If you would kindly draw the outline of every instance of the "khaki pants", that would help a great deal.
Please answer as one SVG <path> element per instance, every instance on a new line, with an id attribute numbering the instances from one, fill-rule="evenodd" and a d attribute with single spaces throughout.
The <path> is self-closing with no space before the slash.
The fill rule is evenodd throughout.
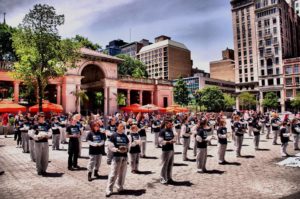
<path id="1" fill-rule="evenodd" d="M 183 161 L 186 161 L 187 159 L 187 152 L 189 147 L 190 139 L 191 138 L 182 138 L 181 141 L 182 139 L 183 149 L 183 153 L 182 151 L 183 157 Z"/>
<path id="2" fill-rule="evenodd" d="M 158 147 L 159 145 L 158 136 L 159 138 L 159 132 L 154 132 L 154 143 L 155 147 Z"/>
<path id="3" fill-rule="evenodd" d="M 271 128 L 270 127 L 266 127 L 267 130 L 266 139 L 269 139 L 270 134 L 271 130 Z"/>
<path id="4" fill-rule="evenodd" d="M 298 134 L 293 134 L 294 140 L 294 149 L 299 149 L 299 144 L 298 146 L 299 142 L 299 137 L 300 135 Z"/>
<path id="5" fill-rule="evenodd" d="M 248 132 L 249 136 L 252 136 L 253 131 L 253 127 L 251 126 L 248 127 Z"/>
<path id="6" fill-rule="evenodd" d="M 111 170 L 109 175 L 107 187 L 106 189 L 106 193 L 110 193 L 113 191 L 113 187 L 116 181 L 117 181 L 117 188 L 118 190 L 122 190 L 125 182 L 125 178 L 127 169 L 127 157 L 113 157 L 111 166 Z"/>
<path id="7" fill-rule="evenodd" d="M 61 128 L 60 133 L 60 141 L 61 143 L 65 143 L 66 141 L 66 128 Z"/>
<path id="8" fill-rule="evenodd" d="M 282 156 L 286 156 L 287 155 L 287 151 L 286 151 L 288 144 L 288 142 L 284 143 L 282 143 L 281 146 L 281 154 Z"/>
<path id="9" fill-rule="evenodd" d="M 273 144 L 277 144 L 277 138 L 279 134 L 279 131 L 281 130 L 273 130 Z"/>
<path id="10" fill-rule="evenodd" d="M 225 154 L 227 146 L 227 144 L 219 144 L 218 152 L 219 162 L 224 162 L 225 160 Z"/>
<path id="11" fill-rule="evenodd" d="M 172 173 L 174 158 L 174 151 L 163 151 L 162 154 L 161 158 L 162 160 L 162 167 L 160 176 L 161 178 L 161 183 L 167 183 L 171 178 L 172 180 Z"/>
<path id="12" fill-rule="evenodd" d="M 180 129 L 178 129 L 174 128 L 176 133 L 176 144 L 178 144 L 179 146 L 180 142 Z"/>
<path id="13" fill-rule="evenodd" d="M 89 159 L 90 157 L 87 167 L 88 172 L 92 172 L 94 168 L 94 170 L 99 170 L 101 163 L 102 155 L 100 154 L 98 155 L 89 155 Z"/>
<path id="14" fill-rule="evenodd" d="M 52 137 L 52 147 L 53 151 L 54 149 L 59 150 L 60 135 L 61 134 L 53 134 Z"/>
<path id="15" fill-rule="evenodd" d="M 255 135 L 253 139 L 255 149 L 258 149 L 259 147 L 260 135 Z"/>
<path id="16" fill-rule="evenodd" d="M 133 171 L 138 171 L 139 161 L 139 153 L 130 153 L 130 157 L 131 169 Z"/>
<path id="17" fill-rule="evenodd" d="M 241 150 L 243 142 L 243 138 L 245 137 L 242 136 L 236 136 L 235 140 L 236 138 L 236 156 L 241 156 Z"/>
<path id="18" fill-rule="evenodd" d="M 34 162 L 36 161 L 35 150 L 35 141 L 33 140 L 29 140 L 29 148 L 31 160 Z"/>
<path id="19" fill-rule="evenodd" d="M 35 146 L 36 162 L 36 166 L 37 172 L 46 172 L 48 165 L 49 155 L 49 151 L 48 142 L 35 142 Z"/>
<path id="20" fill-rule="evenodd" d="M 193 150 L 194 156 L 197 156 L 197 143 L 196 139 L 194 139 L 194 143 Z"/>
<path id="21" fill-rule="evenodd" d="M 206 169 L 207 152 L 207 148 L 197 148 L 197 158 L 196 156 L 197 170 L 200 171 L 205 171 Z"/>
<path id="22" fill-rule="evenodd" d="M 141 137 L 141 139 L 142 140 L 140 148 L 141 148 L 141 155 L 142 157 L 146 155 L 146 150 L 147 138 L 148 137 L 145 136 Z"/>
<path id="23" fill-rule="evenodd" d="M 28 132 L 22 132 L 21 135 L 22 141 L 22 145 L 23 151 L 24 153 L 28 153 L 29 151 L 29 139 Z"/>

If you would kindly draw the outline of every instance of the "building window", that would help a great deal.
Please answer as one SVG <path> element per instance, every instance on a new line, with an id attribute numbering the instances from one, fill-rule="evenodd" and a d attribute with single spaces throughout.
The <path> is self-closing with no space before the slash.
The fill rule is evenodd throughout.
<path id="1" fill-rule="evenodd" d="M 262 80 L 261 83 L 262 86 L 265 86 L 265 80 Z"/>
<path id="2" fill-rule="evenodd" d="M 264 67 L 264 60 L 260 60 L 261 67 Z"/>
<path id="3" fill-rule="evenodd" d="M 253 72 L 253 68 L 250 68 L 250 72 L 252 73 Z"/>
<path id="4" fill-rule="evenodd" d="M 252 75 L 251 77 L 251 81 L 254 81 L 254 77 Z"/>
<path id="5" fill-rule="evenodd" d="M 276 68 L 276 75 L 279 75 L 280 73 L 280 69 L 278 68 Z"/>
<path id="6" fill-rule="evenodd" d="M 242 69 L 239 69 L 239 74 L 242 74 Z"/>
<path id="7" fill-rule="evenodd" d="M 262 25 L 261 21 L 258 21 L 258 26 L 260 29 Z"/>
<path id="8" fill-rule="evenodd" d="M 280 79 L 281 78 L 277 78 L 276 81 L 277 81 L 277 85 L 280 85 L 281 84 Z"/>
<path id="9" fill-rule="evenodd" d="M 246 82 L 248 82 L 248 78 L 246 76 L 245 81 Z"/>
<path id="10" fill-rule="evenodd" d="M 278 66 L 279 62 L 279 57 L 276 57 L 275 60 L 275 64 L 277 64 Z"/>
<path id="11" fill-rule="evenodd" d="M 286 66 L 285 69 L 285 74 L 287 75 L 292 74 L 292 66 Z"/>
<path id="12" fill-rule="evenodd" d="M 259 38 L 262 38 L 262 31 L 260 31 L 258 32 Z"/>
<path id="13" fill-rule="evenodd" d="M 273 70 L 274 69 L 271 68 L 267 69 L 267 75 L 273 75 Z"/>
<path id="14" fill-rule="evenodd" d="M 272 79 L 268 79 L 268 85 L 270 86 L 274 85 L 274 80 Z"/>
<path id="15" fill-rule="evenodd" d="M 266 46 L 270 46 L 272 44 L 271 39 L 266 39 L 265 43 L 266 41 Z"/>
<path id="16" fill-rule="evenodd" d="M 295 77 L 295 84 L 299 85 L 300 83 L 300 77 Z"/>
<path id="17" fill-rule="evenodd" d="M 248 73 L 248 71 L 246 67 L 244 70 L 245 73 Z"/>
<path id="18" fill-rule="evenodd" d="M 273 66 L 273 61 L 270 57 L 268 60 L 267 58 L 267 67 Z"/>
<path id="19" fill-rule="evenodd" d="M 273 18 L 273 24 L 276 24 L 277 22 L 276 18 Z"/>
<path id="20" fill-rule="evenodd" d="M 269 27 L 270 25 L 270 20 L 268 19 L 266 20 L 264 20 L 264 25 L 265 27 Z"/>
<path id="21" fill-rule="evenodd" d="M 295 65 L 294 68 L 294 72 L 295 74 L 299 73 L 299 65 Z"/>
<path id="22" fill-rule="evenodd" d="M 292 78 L 285 78 L 285 82 L 287 86 L 294 84 L 293 83 Z"/>
<path id="23" fill-rule="evenodd" d="M 293 97 L 293 90 L 291 89 L 287 89 L 286 92 L 286 97 L 289 97 L 287 98 L 292 97 Z"/>
<path id="24" fill-rule="evenodd" d="M 273 29 L 273 33 L 276 34 L 277 34 L 277 27 L 274 27 Z"/>
<path id="25" fill-rule="evenodd" d="M 265 75 L 264 70 L 261 70 L 261 76 L 264 76 Z"/>
<path id="26" fill-rule="evenodd" d="M 275 47 L 275 54 L 278 55 L 279 49 L 278 47 Z"/>
<path id="27" fill-rule="evenodd" d="M 239 78 L 239 82 L 242 82 L 242 78 Z"/>

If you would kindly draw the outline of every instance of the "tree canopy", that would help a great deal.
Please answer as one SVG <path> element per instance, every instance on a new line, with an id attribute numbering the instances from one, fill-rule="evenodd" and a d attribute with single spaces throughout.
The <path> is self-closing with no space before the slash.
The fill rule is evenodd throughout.
<path id="1" fill-rule="evenodd" d="M 256 99 L 254 95 L 248 92 L 241 92 L 243 93 L 239 94 L 238 98 L 239 98 L 240 105 L 244 108 L 248 108 L 249 109 L 254 106 L 256 105 Z"/>
<path id="2" fill-rule="evenodd" d="M 232 109 L 236 102 L 235 103 L 235 98 L 230 95 L 226 93 L 224 93 L 224 99 L 225 107 L 228 109 Z"/>
<path id="3" fill-rule="evenodd" d="M 147 73 L 145 64 L 140 61 L 141 60 L 134 59 L 128 55 L 124 54 L 119 54 L 121 55 L 117 55 L 117 57 L 122 59 L 124 60 L 122 63 L 118 64 L 118 74 L 121 75 L 126 75 L 131 76 L 137 78 L 143 78 L 148 77 L 148 73 Z"/>
<path id="4" fill-rule="evenodd" d="M 27 84 L 35 84 L 38 89 L 39 99 L 38 97 L 39 107 L 39 111 L 42 111 L 43 92 L 50 78 L 54 78 L 63 75 L 67 68 L 68 67 L 73 67 L 77 58 L 79 57 L 79 53 L 78 49 L 80 45 L 72 39 L 61 39 L 58 33 L 58 27 L 64 24 L 64 15 L 57 15 L 55 8 L 46 4 L 38 4 L 25 15 L 22 23 L 13 34 L 12 41 L 13 39 L 13 47 L 19 60 L 14 65 L 15 69 L 13 75 L 15 78 L 23 80 Z"/>
<path id="5" fill-rule="evenodd" d="M 82 46 L 92 50 L 99 51 L 101 50 L 101 46 L 99 44 L 91 42 L 89 39 L 80 35 L 76 35 L 74 39 L 75 41 L 80 43 Z"/>
<path id="6" fill-rule="evenodd" d="M 15 61 L 16 59 L 15 51 L 14 50 L 12 46 L 12 35 L 15 31 L 15 28 L 12 27 L 6 24 L 4 24 L 0 23 L 0 61 Z"/>
<path id="7" fill-rule="evenodd" d="M 297 94 L 297 95 L 291 102 L 292 107 L 299 111 L 300 109 L 300 94 Z"/>
<path id="8" fill-rule="evenodd" d="M 189 92 L 186 84 L 183 80 L 182 78 L 179 78 L 175 84 L 173 92 L 174 92 L 174 99 L 175 103 L 179 104 L 180 105 L 184 106 L 188 105 L 190 101 L 189 96 Z"/>
<path id="9" fill-rule="evenodd" d="M 208 86 L 198 91 L 197 91 L 195 95 L 196 99 L 196 103 L 197 102 L 199 106 L 204 106 L 206 107 L 208 111 L 213 111 L 217 112 L 222 110 L 224 108 L 225 102 L 223 93 L 220 89 L 219 87 L 213 86 Z"/>
<path id="10" fill-rule="evenodd" d="M 263 100 L 263 106 L 267 108 L 276 108 L 278 105 L 278 99 L 277 95 L 273 92 L 268 92 L 265 96 Z"/>

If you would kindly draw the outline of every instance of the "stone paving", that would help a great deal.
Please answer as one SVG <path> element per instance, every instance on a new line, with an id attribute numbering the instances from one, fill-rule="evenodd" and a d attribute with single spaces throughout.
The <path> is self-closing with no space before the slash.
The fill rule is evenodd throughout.
<path id="1" fill-rule="evenodd" d="M 144 173 L 139 175 L 131 173 L 128 165 L 125 187 L 125 191 L 122 195 L 115 193 L 109 198 L 212 198 L 260 198 L 300 198 L 300 169 L 283 167 L 274 164 L 281 160 L 279 145 L 273 146 L 270 140 L 266 140 L 263 134 L 260 146 L 263 150 L 255 151 L 250 137 L 245 136 L 244 145 L 242 149 L 243 158 L 236 158 L 233 143 L 229 143 L 226 155 L 226 160 L 232 163 L 229 165 L 219 165 L 217 161 L 217 146 L 208 146 L 209 156 L 207 163 L 208 174 L 197 174 L 195 161 L 183 162 L 181 152 L 183 147 L 179 145 L 175 145 L 175 163 L 173 171 L 173 179 L 177 182 L 173 185 L 161 185 L 159 181 L 161 149 L 154 148 L 153 143 L 153 135 L 148 131 L 147 159 L 141 159 L 140 164 L 140 169 Z M 45 177 L 39 176 L 36 173 L 35 164 L 30 160 L 29 154 L 22 153 L 20 148 L 16 148 L 16 144 L 12 137 L 4 138 L 1 134 L 0 139 L 0 170 L 4 170 L 5 174 L 0 176 L 0 199 L 31 198 L 104 198 L 109 167 L 106 163 L 106 157 L 103 157 L 100 172 L 101 178 L 88 183 L 86 167 L 88 160 L 88 146 L 86 142 L 83 142 L 83 158 L 79 158 L 79 164 L 83 169 L 75 171 L 71 171 L 67 170 L 67 145 L 63 145 L 64 149 L 59 151 L 52 151 L 50 146 L 50 161 L 48 169 L 49 174 Z M 288 152 L 293 155 L 297 153 L 291 147 L 293 143 L 289 143 Z M 192 154 L 192 150 L 188 150 L 188 155 L 190 159 L 195 159 Z M 216 145 L 216 140 L 212 143 Z"/>

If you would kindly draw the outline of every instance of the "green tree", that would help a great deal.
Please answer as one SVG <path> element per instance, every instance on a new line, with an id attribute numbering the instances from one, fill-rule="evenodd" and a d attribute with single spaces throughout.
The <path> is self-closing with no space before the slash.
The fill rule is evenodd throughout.
<path id="1" fill-rule="evenodd" d="M 278 105 L 278 99 L 277 95 L 273 92 L 268 92 L 265 96 L 265 98 L 263 100 L 263 107 L 265 107 L 269 109 L 276 108 Z"/>
<path id="2" fill-rule="evenodd" d="M 175 103 L 176 103 L 182 106 L 187 106 L 189 103 L 190 102 L 189 93 L 186 83 L 184 82 L 182 78 L 179 78 L 175 84 L 173 92 L 174 92 L 174 99 Z"/>
<path id="3" fill-rule="evenodd" d="M 300 94 L 296 94 L 298 95 L 291 101 L 291 106 L 297 110 L 298 112 L 300 109 Z"/>
<path id="4" fill-rule="evenodd" d="M 76 112 L 78 112 L 79 103 L 83 104 L 83 103 L 88 101 L 89 99 L 88 95 L 86 94 L 86 90 L 75 90 L 77 91 L 72 91 L 71 93 L 74 97 L 75 95 L 75 100 Z"/>
<path id="5" fill-rule="evenodd" d="M 124 60 L 122 63 L 118 64 L 118 74 L 121 75 L 125 75 L 132 76 L 136 78 L 144 78 L 148 77 L 148 73 L 147 73 L 145 64 L 140 61 L 136 59 L 134 59 L 128 55 L 124 54 L 119 54 L 121 55 L 117 55 L 117 57 L 122 59 Z"/>
<path id="6" fill-rule="evenodd" d="M 45 5 L 38 4 L 24 16 L 23 22 L 19 26 L 15 33 L 13 33 L 13 47 L 19 59 L 19 61 L 14 64 L 15 69 L 13 73 L 14 78 L 21 79 L 28 85 L 35 84 L 38 90 L 38 96 L 39 111 L 42 111 L 42 102 L 44 95 L 44 91 L 49 79 L 58 77 L 64 74 L 68 67 L 74 67 L 76 60 L 79 56 L 79 50 L 80 44 L 70 39 L 61 39 L 58 33 L 57 27 L 62 25 L 64 22 L 64 15 L 57 15 L 54 7 L 44 4 Z"/>
<path id="7" fill-rule="evenodd" d="M 16 59 L 15 51 L 14 50 L 12 46 L 12 35 L 15 31 L 15 28 L 12 27 L 5 24 L 0 23 L 0 61 L 15 61 Z"/>
<path id="8" fill-rule="evenodd" d="M 126 98 L 125 94 L 121 93 L 118 93 L 117 96 L 117 104 L 120 106 L 125 106 L 126 104 L 127 96 Z"/>
<path id="9" fill-rule="evenodd" d="M 224 99 L 225 107 L 228 109 L 232 109 L 232 108 L 235 104 L 235 98 L 230 95 L 226 93 L 224 93 Z"/>
<path id="10" fill-rule="evenodd" d="M 92 50 L 99 51 L 101 50 L 101 46 L 99 44 L 91 42 L 89 39 L 80 35 L 76 35 L 74 39 L 75 41 L 79 42 L 82 46 Z"/>
<path id="11" fill-rule="evenodd" d="M 225 103 L 224 96 L 222 92 L 218 87 L 214 86 L 208 86 L 196 92 L 197 100 L 196 100 L 200 107 L 203 106 L 209 111 L 213 111 L 216 112 L 221 111 L 224 107 Z"/>
<path id="12" fill-rule="evenodd" d="M 248 92 L 241 92 L 243 93 L 239 94 L 238 99 L 239 97 L 240 104 L 243 108 L 242 109 L 246 108 L 250 109 L 252 107 L 256 105 L 256 99 L 254 95 Z"/>

